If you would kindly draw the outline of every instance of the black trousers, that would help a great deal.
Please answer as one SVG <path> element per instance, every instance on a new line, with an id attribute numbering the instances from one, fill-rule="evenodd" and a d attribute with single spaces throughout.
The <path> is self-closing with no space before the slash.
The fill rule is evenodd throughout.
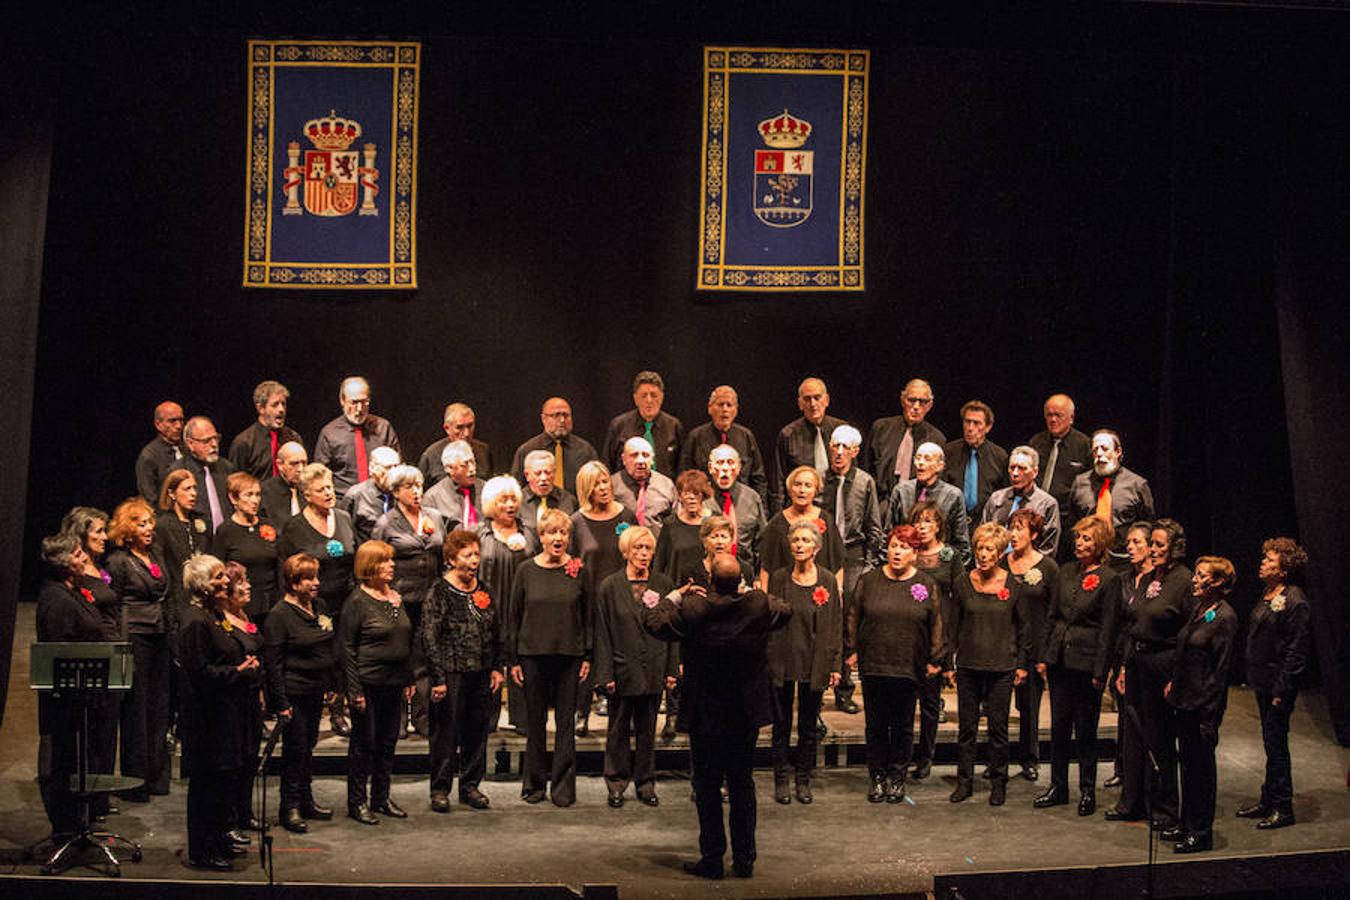
<path id="1" fill-rule="evenodd" d="M 1176 723 L 1180 754 L 1181 790 L 1181 823 L 1188 833 L 1203 836 L 1209 835 L 1212 831 L 1216 805 L 1217 785 L 1216 749 L 1218 741 L 1217 731 L 1211 735 L 1202 734 L 1200 714 L 1189 710 L 1177 710 Z"/>
<path id="2" fill-rule="evenodd" d="M 920 724 L 918 742 L 914 754 L 914 762 L 916 766 L 931 764 L 935 753 L 940 713 L 943 707 L 942 692 L 943 678 L 939 676 L 925 679 L 918 687 L 918 700 L 920 715 Z"/>
<path id="3" fill-rule="evenodd" d="M 655 776 L 655 736 L 657 715 L 661 694 L 628 695 L 612 695 L 609 700 L 609 717 L 604 762 L 604 775 L 609 794 L 621 794 L 632 781 L 639 796 L 654 794 Z M 636 744 L 636 753 L 630 745 L 630 732 Z"/>
<path id="4" fill-rule="evenodd" d="M 89 773 L 113 774 L 116 770 L 117 743 L 123 695 L 116 693 L 110 693 L 102 696 L 90 711 L 89 726 Z M 92 815 L 105 815 L 110 806 L 110 794 L 100 794 L 90 799 Z"/>
<path id="5" fill-rule="evenodd" d="M 170 758 L 166 741 L 170 722 L 171 704 L 172 663 L 167 634 L 130 633 L 129 640 L 132 650 L 134 669 L 131 688 L 121 707 L 121 769 L 124 776 L 143 779 L 148 790 L 157 793 L 167 793 L 170 779 Z"/>
<path id="6" fill-rule="evenodd" d="M 186 809 L 188 840 L 188 854 L 191 859 L 202 860 L 213 857 L 230 858 L 232 854 L 231 845 L 225 834 L 229 827 L 234 798 L 234 789 L 241 776 L 241 768 L 220 771 L 194 772 L 189 779 Z"/>
<path id="7" fill-rule="evenodd" d="M 443 700 L 429 704 L 430 793 L 449 793 L 456 774 L 461 778 L 459 790 L 461 797 L 471 788 L 476 788 L 482 781 L 486 771 L 486 745 L 489 729 L 492 694 L 490 690 L 491 670 L 448 673 L 445 680 L 447 694 Z"/>
<path id="8" fill-rule="evenodd" d="M 365 701 L 365 712 L 359 711 L 350 703 L 351 729 L 348 751 L 347 801 L 349 810 L 369 802 L 374 806 L 388 800 L 395 752 L 403 713 L 403 686 L 361 685 Z"/>
<path id="9" fill-rule="evenodd" d="M 287 695 L 291 708 L 291 718 L 283 725 L 282 744 L 282 770 L 280 786 L 280 801 L 282 810 L 305 807 L 313 804 L 312 784 L 312 756 L 317 740 L 323 705 L 322 695 Z"/>
<path id="10" fill-rule="evenodd" d="M 846 557 L 844 567 L 843 621 L 847 622 L 848 612 L 852 604 L 852 599 L 857 583 L 868 568 L 865 560 Z M 855 680 L 851 668 L 845 663 L 841 662 L 840 681 L 834 690 L 835 702 L 842 705 L 853 698 L 856 688 Z"/>
<path id="11" fill-rule="evenodd" d="M 574 713 L 577 707 L 581 658 L 571 656 L 544 655 L 520 657 L 519 664 L 523 670 L 527 717 L 526 728 L 527 740 L 522 775 L 522 795 L 541 794 L 551 783 L 551 798 L 556 805 L 569 805 L 575 801 L 575 783 L 576 779 Z M 555 736 L 551 772 L 547 764 L 547 715 L 550 704 L 554 709 Z"/>
<path id="12" fill-rule="evenodd" d="M 78 803 L 75 793 L 70 789 L 71 777 L 78 772 L 78 730 L 81 726 L 81 710 L 78 699 L 56 698 L 46 694 L 39 696 L 39 719 L 41 731 L 39 737 L 37 774 L 41 798 L 54 835 L 72 835 L 80 828 Z"/>
<path id="13" fill-rule="evenodd" d="M 724 825 L 721 786 L 725 779 L 728 788 L 731 847 L 734 863 L 753 863 L 757 857 L 755 839 L 757 809 L 753 769 L 754 751 L 758 734 L 757 729 L 731 735 L 690 733 L 692 777 L 699 824 L 699 850 L 703 859 L 721 866 L 727 847 L 727 837 Z"/>
<path id="14" fill-rule="evenodd" d="M 1071 743 L 1076 739 L 1078 752 L 1080 793 L 1094 793 L 1097 767 L 1097 728 L 1100 712 L 1101 690 L 1092 685 L 1092 674 L 1056 665 L 1049 668 L 1049 688 L 1051 708 L 1052 746 L 1051 787 L 1067 791 Z"/>
<path id="15" fill-rule="evenodd" d="M 871 775 L 903 778 L 910 762 L 913 740 L 915 707 L 920 688 L 913 680 L 899 677 L 869 675 L 861 678 L 864 703 L 866 749 L 868 767 Z"/>
<path id="16" fill-rule="evenodd" d="M 1108 688 L 1114 700 L 1117 713 L 1116 737 L 1117 753 L 1113 763 L 1113 772 L 1115 776 L 1123 778 L 1124 767 L 1127 759 L 1137 757 L 1139 750 L 1128 746 L 1130 739 L 1127 729 L 1128 716 L 1126 712 L 1126 703 L 1123 693 L 1118 692 L 1115 686 L 1118 670 L 1114 668 L 1109 674 Z"/>
<path id="17" fill-rule="evenodd" d="M 958 698 L 958 778 L 972 779 L 974 774 L 979 716 L 982 703 L 986 713 L 991 781 L 1006 781 L 1009 754 L 1008 723 L 1011 699 L 1013 675 L 1012 671 L 990 672 L 958 667 L 956 675 Z"/>
<path id="18" fill-rule="evenodd" d="M 824 692 L 812 690 L 809 683 L 788 681 L 776 687 L 772 693 L 774 702 L 771 741 L 775 780 L 787 779 L 795 769 L 797 782 L 809 782 L 814 770 L 818 741 L 815 722 L 821 707 Z M 797 713 L 797 751 L 794 759 L 790 752 L 790 745 L 793 717 L 794 693 L 796 697 Z"/>
<path id="19" fill-rule="evenodd" d="M 1291 695 L 1278 706 L 1272 705 L 1272 695 L 1257 691 L 1256 696 L 1261 725 L 1263 745 L 1266 758 L 1265 775 L 1261 790 L 1260 803 L 1269 809 L 1289 814 L 1293 813 L 1292 802 L 1293 796 L 1291 760 L 1288 744 L 1290 721 L 1296 697 Z"/>
<path id="20" fill-rule="evenodd" d="M 1014 698 L 1019 715 L 1017 754 L 1018 761 L 1024 765 L 1035 765 L 1039 763 L 1039 711 L 1045 687 L 1045 681 L 1033 667 L 1023 683 L 1014 688 Z"/>
<path id="21" fill-rule="evenodd" d="M 1163 696 L 1163 689 L 1171 676 L 1174 657 L 1172 650 L 1136 652 L 1126 666 L 1126 704 L 1132 712 L 1125 712 L 1130 718 L 1127 724 L 1131 729 L 1130 750 L 1133 762 L 1128 761 L 1122 773 L 1122 791 L 1118 806 L 1121 810 L 1139 814 L 1146 812 L 1144 791 L 1149 790 L 1148 810 L 1155 819 L 1169 825 L 1177 823 L 1179 812 L 1175 711 Z M 1151 751 L 1160 771 L 1154 775 L 1149 758 Z"/>

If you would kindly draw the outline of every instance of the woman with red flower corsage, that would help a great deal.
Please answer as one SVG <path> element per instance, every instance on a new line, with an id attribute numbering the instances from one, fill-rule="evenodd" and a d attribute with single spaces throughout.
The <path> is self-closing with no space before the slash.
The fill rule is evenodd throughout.
<path id="1" fill-rule="evenodd" d="M 772 741 L 776 802 L 790 804 L 789 777 L 795 773 L 795 795 L 799 803 L 808 804 L 814 800 L 811 786 L 819 734 L 817 725 L 824 689 L 838 686 L 842 659 L 842 606 L 839 593 L 839 574 L 816 563 L 824 540 L 814 518 L 799 518 L 786 533 L 793 565 L 776 569 L 768 579 L 768 593 L 789 602 L 794 612 L 786 627 L 773 632 L 768 643 L 769 671 L 774 690 Z M 802 472 L 816 473 L 811 468 L 799 467 L 788 480 L 789 491 L 798 495 Z M 792 729 L 794 695 L 797 709 L 797 750 L 794 762 L 789 750 Z M 838 532 L 831 528 L 829 532 L 838 540 Z"/>
<path id="2" fill-rule="evenodd" d="M 590 674 L 593 637 L 592 607 L 583 562 L 569 553 L 573 519 L 554 507 L 539 515 L 540 553 L 518 567 L 506 611 L 504 653 L 514 685 L 524 690 L 527 710 L 526 749 L 522 770 L 522 799 L 529 803 L 541 802 L 550 783 L 552 803 L 565 807 L 575 802 L 575 733 L 572 725 L 579 686 Z M 551 773 L 547 769 L 547 715 L 550 704 L 554 707 L 556 736 Z"/>
<path id="3" fill-rule="evenodd" d="M 244 832 L 258 830 L 262 827 L 253 814 L 252 799 L 253 773 L 257 771 L 261 743 L 263 699 L 259 692 L 245 710 L 247 715 L 244 766 L 237 786 L 231 821 L 231 840 L 238 845 L 246 845 L 251 842 Z M 229 595 L 223 608 L 224 621 L 231 623 L 229 634 L 240 646 L 244 654 L 262 660 L 264 640 L 262 630 L 249 614 L 251 603 L 251 584 L 248 571 L 240 562 L 225 562 L 225 573 L 229 583 Z M 249 479 L 253 477 L 244 473 L 234 473 L 231 478 L 242 474 Z"/>
<path id="4" fill-rule="evenodd" d="M 134 664 L 131 688 L 122 704 L 120 728 L 121 774 L 145 781 L 144 787 L 120 793 L 124 799 L 145 803 L 151 794 L 168 794 L 171 766 L 165 742 L 170 722 L 171 657 L 168 643 L 177 623 L 169 596 L 170 580 L 156 536 L 156 522 L 153 509 L 143 498 L 130 498 L 115 508 L 107 533 L 115 547 L 106 564 L 121 607 L 125 638 L 131 645 Z"/>
<path id="5" fill-rule="evenodd" d="M 450 789 L 458 773 L 460 803 L 475 809 L 488 808 L 489 800 L 479 787 L 486 773 L 486 744 L 492 715 L 496 710 L 491 697 L 505 679 L 499 669 L 501 636 L 497 602 L 478 577 L 481 559 L 480 538 L 472 531 L 456 528 L 443 541 L 444 575 L 435 581 L 421 622 L 421 642 L 425 650 L 430 690 L 429 696 L 430 802 L 433 812 L 450 812 Z"/>
<path id="6" fill-rule="evenodd" d="M 844 545 L 837 529 L 816 502 L 823 485 L 820 473 L 808 466 L 798 466 L 784 479 L 790 505 L 773 516 L 764 530 L 761 542 L 761 565 L 758 575 L 758 587 L 767 591 L 771 575 L 781 569 L 791 569 L 796 562 L 790 546 L 789 533 L 794 526 L 804 522 L 817 529 L 821 542 L 814 564 L 836 578 L 836 594 L 842 589 L 843 566 L 845 555 Z"/>
<path id="7" fill-rule="evenodd" d="M 870 779 L 868 802 L 900 803 L 904 799 L 906 774 L 913 750 L 914 710 L 923 684 L 938 681 L 946 657 L 939 589 L 933 579 L 916 566 L 917 552 L 924 540 L 915 526 L 903 524 L 893 528 L 888 537 L 885 563 L 860 578 L 847 614 L 844 644 L 848 664 L 860 671 L 863 693 L 868 766 Z"/>
<path id="8" fill-rule="evenodd" d="M 678 671 L 678 643 L 662 641 L 643 628 L 643 611 L 655 607 L 661 598 L 675 589 L 671 579 L 651 569 L 657 541 L 647 527 L 634 525 L 620 536 L 619 547 L 626 560 L 624 570 L 611 574 L 600 585 L 595 604 L 594 675 L 596 684 L 609 695 L 609 717 L 604 763 L 604 774 L 610 807 L 623 806 L 625 789 L 632 781 L 638 799 L 645 805 L 656 806 L 655 736 L 657 715 L 662 689 L 673 685 Z M 630 747 L 630 732 L 636 743 L 636 753 Z"/>
<path id="9" fill-rule="evenodd" d="M 1077 743 L 1080 799 L 1077 812 L 1082 817 L 1095 813 L 1095 794 L 1097 751 L 1097 733 L 1102 693 L 1111 664 L 1120 599 L 1120 581 L 1116 572 L 1104 564 L 1114 539 L 1112 527 L 1101 518 L 1091 516 L 1080 519 L 1073 527 L 1075 560 L 1062 567 L 1046 621 L 1046 634 L 1037 654 L 1036 671 L 1048 680 L 1051 706 L 1052 744 L 1051 783 L 1033 803 L 1038 809 L 1069 803 L 1068 772 L 1071 740 Z"/>
<path id="10" fill-rule="evenodd" d="M 276 603 L 279 584 L 279 558 L 277 552 L 277 535 L 275 527 L 260 518 L 261 492 L 258 480 L 246 472 L 234 472 L 226 480 L 226 490 L 235 511 L 216 529 L 211 542 L 211 554 L 224 562 L 239 562 L 246 571 L 251 596 L 247 612 L 250 620 L 261 629 L 267 614 Z"/>
<path id="11" fill-rule="evenodd" d="M 972 795 L 979 715 L 983 706 L 987 721 L 991 791 L 989 805 L 1002 805 L 1006 798 L 1008 754 L 1008 721 L 1012 690 L 1026 678 L 1031 656 L 1030 625 L 1021 596 L 1021 588 L 999 563 L 1009 542 L 1007 530 L 990 521 L 979 526 L 972 537 L 976 567 L 969 573 L 958 577 L 950 608 L 951 620 L 944 625 L 950 650 L 955 658 L 959 724 L 957 786 L 949 798 L 953 802 L 962 802 Z"/>
<path id="12" fill-rule="evenodd" d="M 1057 586 L 1059 567 L 1054 559 L 1038 551 L 1036 545 L 1045 526 L 1045 519 L 1041 514 L 1029 508 L 1022 508 L 1010 513 L 1007 523 L 1010 537 L 1010 551 L 1000 564 L 1011 572 L 1014 580 L 1020 587 L 1031 630 L 1030 642 L 1033 650 L 1041 645 L 1047 610 L 1053 602 L 1053 593 Z M 1019 731 L 1016 754 L 1021 765 L 1021 776 L 1030 782 L 1038 780 L 1039 746 L 1039 712 L 1045 687 L 1044 677 L 1038 671 L 1030 671 L 1027 678 L 1014 691 L 1015 702 L 1019 713 Z"/>

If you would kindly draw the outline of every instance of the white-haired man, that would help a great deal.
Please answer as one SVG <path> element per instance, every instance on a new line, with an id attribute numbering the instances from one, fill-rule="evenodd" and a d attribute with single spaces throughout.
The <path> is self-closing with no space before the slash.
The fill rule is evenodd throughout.
<path id="1" fill-rule="evenodd" d="M 912 478 L 914 453 L 920 444 L 931 441 L 941 447 L 947 443 L 945 435 L 936 427 L 925 420 L 933 408 L 935 396 L 932 388 L 926 380 L 915 378 L 906 383 L 901 393 L 901 415 L 879 418 L 873 422 L 863 449 L 861 464 L 876 480 L 879 499 L 883 505 L 882 512 L 883 521 L 889 521 L 887 505 L 895 484 Z"/>
<path id="2" fill-rule="evenodd" d="M 960 489 L 940 479 L 946 460 L 944 448 L 935 443 L 926 442 L 919 445 L 914 455 L 913 466 L 914 478 L 896 484 L 890 496 L 888 505 L 887 532 L 897 525 L 906 523 L 915 505 L 922 502 L 932 502 L 942 514 L 946 524 L 947 542 L 960 556 L 963 564 L 969 566 L 971 562 L 971 550 L 963 495 Z"/>
<path id="3" fill-rule="evenodd" d="M 1012 513 L 1022 509 L 1034 511 L 1042 517 L 1043 525 L 1035 543 L 1036 550 L 1053 558 L 1059 543 L 1061 526 L 1058 502 L 1051 495 L 1037 486 L 1037 477 L 1039 473 L 1039 453 L 1029 445 L 1020 445 L 1010 452 L 1008 462 L 1008 474 L 1010 485 L 991 494 L 983 509 L 982 522 L 995 522 L 1006 527 Z"/>
<path id="4" fill-rule="evenodd" d="M 391 448 L 401 456 L 401 443 L 393 426 L 385 419 L 371 412 L 371 391 L 368 382 L 361 376 L 351 376 L 342 381 L 339 393 L 342 414 L 329 421 L 320 432 L 315 446 L 314 461 L 326 465 L 332 473 L 335 491 L 340 500 L 353 486 L 370 478 L 368 464 L 372 449 L 384 446 Z"/>
<path id="5" fill-rule="evenodd" d="M 1129 526 L 1135 522 L 1155 520 L 1154 505 L 1150 487 L 1146 479 L 1122 465 L 1123 447 L 1117 432 L 1107 429 L 1100 429 L 1093 433 L 1091 440 L 1093 468 L 1079 475 L 1074 482 L 1071 498 L 1076 520 L 1093 514 L 1110 524 L 1115 531 L 1115 540 L 1110 554 L 1112 567 L 1123 571 L 1130 565 L 1124 549 Z"/>
<path id="6" fill-rule="evenodd" d="M 477 477 L 476 462 L 472 447 L 465 441 L 453 441 L 444 448 L 441 461 L 447 476 L 425 493 L 423 497 L 423 505 L 435 510 L 454 524 L 448 528 L 461 527 L 470 530 L 477 528 L 483 521 L 482 502 L 482 492 L 485 482 Z"/>
<path id="7" fill-rule="evenodd" d="M 554 478 L 555 464 L 554 455 L 547 450 L 535 450 L 527 454 L 524 460 L 524 478 L 519 519 L 529 527 L 536 527 L 539 516 L 547 509 L 556 508 L 569 515 L 577 511 L 579 506 L 575 497 L 571 492 L 557 485 Z"/>
<path id="8" fill-rule="evenodd" d="M 1026 443 L 1040 454 L 1041 464 L 1037 485 L 1055 498 L 1059 505 L 1062 528 L 1058 557 L 1062 560 L 1072 557 L 1072 493 L 1075 479 L 1092 467 L 1091 438 L 1074 427 L 1076 409 L 1073 399 L 1067 394 L 1059 393 L 1048 398 L 1043 405 L 1043 415 L 1047 430 L 1034 434 Z"/>
<path id="9" fill-rule="evenodd" d="M 721 515 L 729 519 L 734 527 L 732 552 L 740 559 L 750 565 L 752 571 L 758 571 L 760 541 L 767 522 L 763 502 L 758 493 L 739 480 L 741 472 L 741 457 L 734 446 L 723 444 L 712 449 L 709 454 L 707 466 L 713 486 L 713 496 L 705 502 L 705 507 L 712 513 Z"/>
<path id="10" fill-rule="evenodd" d="M 357 546 L 371 538 L 375 525 L 379 518 L 395 504 L 387 478 L 389 470 L 402 463 L 398 453 L 392 447 L 382 446 L 370 450 L 368 465 L 369 478 L 352 487 L 338 504 L 351 515 Z"/>

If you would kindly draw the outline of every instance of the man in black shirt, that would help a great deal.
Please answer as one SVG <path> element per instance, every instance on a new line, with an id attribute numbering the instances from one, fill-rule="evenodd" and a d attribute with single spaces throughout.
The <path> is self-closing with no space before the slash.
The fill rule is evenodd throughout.
<path id="1" fill-rule="evenodd" d="M 967 518 L 968 530 L 973 531 L 974 525 L 980 522 L 984 505 L 994 491 L 1008 486 L 1008 454 L 1002 447 L 988 440 L 987 436 L 994 423 L 994 413 L 988 405 L 979 400 L 971 400 L 961 408 L 963 439 L 948 443 L 945 448 L 947 461 L 943 476 L 946 481 L 962 490 Z"/>
<path id="2" fill-rule="evenodd" d="M 287 388 L 277 381 L 265 380 L 257 385 L 253 393 L 253 402 L 257 415 L 257 420 L 234 438 L 229 448 L 228 457 L 237 470 L 250 474 L 261 481 L 277 474 L 277 457 L 281 446 L 289 442 L 303 443 L 299 433 L 285 425 L 289 392 Z"/>
<path id="3" fill-rule="evenodd" d="M 300 472 L 308 462 L 307 453 L 300 443 L 292 442 L 280 446 L 277 455 L 277 475 L 262 482 L 260 487 L 263 515 L 280 534 L 289 520 L 300 513 L 306 504 L 299 483 Z"/>
<path id="4" fill-rule="evenodd" d="M 577 500 L 572 493 L 556 485 L 554 478 L 554 457 L 549 451 L 537 450 L 527 454 L 524 461 L 524 480 L 521 505 L 518 517 L 523 524 L 532 529 L 536 529 L 539 515 L 548 508 L 557 508 L 570 515 L 578 510 Z"/>
<path id="5" fill-rule="evenodd" d="M 389 486 L 387 477 L 389 470 L 400 464 L 401 460 L 398 453 L 390 447 L 382 446 L 371 450 L 368 464 L 369 478 L 349 490 L 339 505 L 351 515 L 356 546 L 370 539 L 377 520 L 395 504 Z"/>
<path id="6" fill-rule="evenodd" d="M 653 448 L 653 470 L 662 473 L 672 479 L 677 475 L 676 462 L 686 433 L 680 420 L 661 410 L 664 399 L 664 383 L 660 375 L 653 371 L 642 371 L 635 376 L 633 384 L 633 400 L 635 408 L 617 416 L 610 422 L 601 448 L 601 458 L 614 473 L 622 466 L 622 454 L 627 440 L 635 436 L 644 438 Z"/>
<path id="7" fill-rule="evenodd" d="M 862 467 L 874 477 L 882 507 L 881 513 L 883 522 L 888 520 L 888 499 L 896 483 L 913 478 L 913 456 L 921 444 L 930 442 L 942 447 L 947 443 L 944 433 L 925 420 L 933 408 L 934 394 L 928 382 L 915 378 L 906 384 L 901 395 L 902 415 L 880 418 L 873 422 L 863 449 Z"/>
<path id="8" fill-rule="evenodd" d="M 386 420 L 370 412 L 371 393 L 368 382 L 360 376 L 351 376 L 342 381 L 339 397 L 343 412 L 324 426 L 320 433 L 315 446 L 314 461 L 325 465 L 332 471 L 335 490 L 339 500 L 352 488 L 369 477 L 368 462 L 370 452 L 378 447 L 388 446 L 401 456 L 401 443 L 392 425 Z"/>
<path id="9" fill-rule="evenodd" d="M 165 401 L 157 405 L 154 412 L 154 427 L 158 435 L 142 448 L 135 463 L 135 473 L 137 488 L 140 495 L 157 508 L 160 492 L 165 476 L 179 465 L 184 456 L 182 441 L 184 426 L 184 411 L 177 402 Z"/>
<path id="10" fill-rule="evenodd" d="M 724 444 L 733 447 L 737 452 L 741 464 L 744 483 L 764 500 L 767 496 L 767 479 L 763 459 L 755 436 L 749 429 L 735 423 L 739 411 L 737 391 L 729 385 L 720 385 L 711 392 L 708 404 L 709 421 L 692 429 L 685 441 L 680 456 L 679 470 L 696 469 L 701 471 L 707 469 L 711 452 L 714 448 Z"/>
<path id="11" fill-rule="evenodd" d="M 769 481 L 769 511 L 777 512 L 787 505 L 785 498 L 785 482 L 787 475 L 799 466 L 805 465 L 815 469 L 823 477 L 830 467 L 828 443 L 836 428 L 846 423 L 826 413 L 830 400 L 826 384 L 819 378 L 812 377 L 804 380 L 798 387 L 797 404 L 802 416 L 782 428 L 775 441 L 773 471 Z"/>
<path id="12" fill-rule="evenodd" d="M 423 474 L 425 486 L 428 490 L 447 475 L 440 460 L 445 448 L 452 441 L 466 441 L 473 450 L 477 471 L 487 473 L 493 472 L 491 452 L 488 444 L 475 438 L 476 417 L 473 410 L 466 403 L 454 402 L 446 406 L 443 417 L 443 429 L 446 436 L 434 442 L 423 451 L 417 465 Z"/>
<path id="13" fill-rule="evenodd" d="M 212 534 L 228 518 L 233 514 L 233 506 L 229 498 L 226 484 L 228 476 L 236 470 L 229 461 L 219 457 L 220 435 L 210 419 L 200 416 L 194 416 L 185 424 L 184 435 L 189 454 L 174 468 L 182 468 L 192 472 L 196 480 L 197 496 L 194 508 L 204 516 Z"/>
<path id="14" fill-rule="evenodd" d="M 1071 499 L 1074 480 L 1092 466 L 1091 441 L 1087 435 L 1073 427 L 1075 416 L 1075 406 L 1072 398 L 1065 394 L 1055 394 L 1046 400 L 1043 408 L 1046 430 L 1031 437 L 1027 442 L 1039 455 L 1041 463 L 1038 486 L 1052 496 L 1059 505 L 1062 528 L 1057 557 L 1060 561 L 1072 559 L 1072 508 Z"/>
<path id="15" fill-rule="evenodd" d="M 587 441 L 573 433 L 573 418 L 571 404 L 562 397 L 551 397 L 544 402 L 540 415 L 543 431 L 520 445 L 515 452 L 511 468 L 512 473 L 518 481 L 524 481 L 524 458 L 534 450 L 546 450 L 554 456 L 554 484 L 566 490 L 574 488 L 577 471 L 586 463 L 599 458 L 595 448 Z"/>

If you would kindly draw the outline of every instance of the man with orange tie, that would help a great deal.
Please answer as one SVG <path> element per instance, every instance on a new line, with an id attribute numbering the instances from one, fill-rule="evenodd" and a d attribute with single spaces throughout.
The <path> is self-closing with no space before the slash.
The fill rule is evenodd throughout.
<path id="1" fill-rule="evenodd" d="M 472 446 L 466 441 L 453 441 L 442 452 L 441 463 L 447 475 L 423 495 L 423 505 L 438 512 L 450 522 L 449 529 L 459 527 L 474 531 L 484 520 L 481 504 L 482 490 L 485 485 L 483 480 L 476 477 L 476 459 Z"/>
<path id="2" fill-rule="evenodd" d="M 255 387 L 252 400 L 257 414 L 257 420 L 232 439 L 227 457 L 237 470 L 251 474 L 261 482 L 278 474 L 277 459 L 281 447 L 290 442 L 304 444 L 299 434 L 285 424 L 289 392 L 285 386 L 275 380 L 265 380 Z"/>
<path id="3" fill-rule="evenodd" d="M 654 538 L 658 538 L 662 525 L 677 501 L 677 494 L 673 480 L 661 473 L 653 470 L 654 450 L 642 436 L 634 436 L 625 441 L 621 457 L 622 467 L 612 477 L 613 497 L 636 517 L 639 524 L 651 530 Z"/>
<path id="4" fill-rule="evenodd" d="M 1147 479 L 1122 466 L 1123 449 L 1119 436 L 1110 429 L 1099 429 L 1092 434 L 1091 443 L 1093 466 L 1091 471 L 1082 473 L 1074 480 L 1072 499 L 1076 519 L 1094 515 L 1111 525 L 1115 531 L 1115 539 L 1109 561 L 1112 567 L 1123 571 L 1131 567 L 1124 551 L 1125 541 L 1130 525 L 1139 521 L 1152 521 L 1155 517 L 1153 499 Z"/>
<path id="5" fill-rule="evenodd" d="M 713 496 L 705 502 L 705 508 L 730 520 L 734 527 L 732 553 L 757 572 L 759 564 L 758 555 L 760 541 L 767 522 L 763 502 L 758 493 L 738 480 L 741 470 L 741 457 L 735 447 L 724 444 L 713 448 L 709 455 L 707 466 L 713 483 Z"/>
<path id="6" fill-rule="evenodd" d="M 315 446 L 314 461 L 326 465 L 332 472 L 335 491 L 339 500 L 355 485 L 369 478 L 369 453 L 377 447 L 388 446 L 401 455 L 401 444 L 395 430 L 387 420 L 370 412 L 371 394 L 368 382 L 361 376 L 350 376 L 341 383 L 339 397 L 343 413 L 323 426 Z"/>
<path id="7" fill-rule="evenodd" d="M 540 415 L 542 432 L 521 444 L 516 450 L 511 467 L 511 472 L 518 482 L 525 483 L 524 462 L 526 456 L 533 451 L 546 450 L 554 456 L 554 484 L 565 490 L 574 490 L 577 471 L 586 463 L 599 458 L 594 446 L 573 432 L 573 418 L 571 404 L 563 397 L 550 397 L 543 404 Z"/>

